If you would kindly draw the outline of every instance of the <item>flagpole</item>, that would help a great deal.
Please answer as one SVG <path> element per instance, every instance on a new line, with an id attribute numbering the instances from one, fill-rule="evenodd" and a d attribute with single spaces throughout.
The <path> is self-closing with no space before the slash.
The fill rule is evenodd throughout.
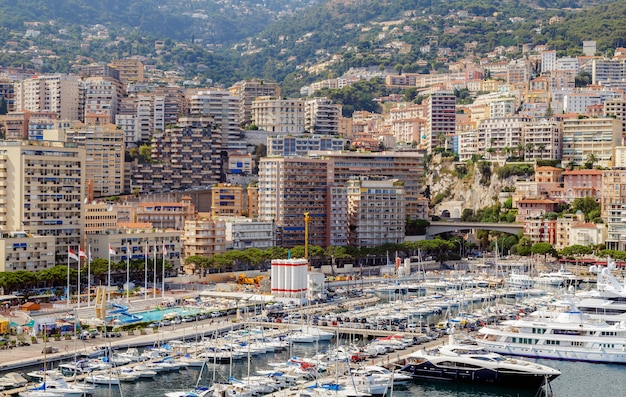
<path id="1" fill-rule="evenodd" d="M 67 256 L 68 254 L 67 261 L 67 291 L 66 293 L 67 305 L 69 308 L 70 302 L 70 249 L 68 245 L 68 249 Z"/>
<path id="2" fill-rule="evenodd" d="M 156 261 L 157 261 L 156 256 L 156 241 L 155 239 L 154 245 L 153 268 L 154 266 L 153 281 L 153 299 L 156 299 L 156 293 L 157 279 L 156 268 L 157 270 Z"/>
<path id="3" fill-rule="evenodd" d="M 130 298 L 130 290 L 129 271 L 130 249 L 130 246 L 128 247 L 127 248 L 126 275 L 126 288 L 127 294 L 126 301 L 129 302 Z"/>
<path id="4" fill-rule="evenodd" d="M 91 249 L 89 244 L 88 249 L 87 265 L 88 269 L 88 276 L 87 283 L 88 281 L 87 296 L 87 306 L 90 307 L 90 286 L 91 288 L 90 279 L 91 275 L 90 273 L 91 253 Z"/>
<path id="5" fill-rule="evenodd" d="M 81 293 L 80 284 L 80 270 L 81 260 L 80 253 L 81 248 L 79 246 L 79 254 L 77 266 L 77 308 L 80 309 L 80 297 Z"/>
<path id="6" fill-rule="evenodd" d="M 108 253 L 108 267 L 107 286 L 107 294 L 110 289 L 109 287 L 111 286 L 111 246 L 109 246 Z"/>
<path id="7" fill-rule="evenodd" d="M 165 257 L 166 253 L 165 244 L 163 241 L 162 260 L 162 292 L 161 290 L 162 299 L 164 299 L 165 283 Z"/>
<path id="8" fill-rule="evenodd" d="M 147 271 L 148 251 L 148 245 L 146 240 L 145 244 L 144 259 L 144 300 L 147 300 L 148 273 Z"/>

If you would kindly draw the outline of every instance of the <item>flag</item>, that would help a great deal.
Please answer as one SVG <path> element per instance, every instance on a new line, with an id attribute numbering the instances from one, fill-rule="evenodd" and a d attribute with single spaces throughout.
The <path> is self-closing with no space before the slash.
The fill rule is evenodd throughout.
<path id="1" fill-rule="evenodd" d="M 164 257 L 167 253 L 166 247 L 164 243 L 163 244 L 162 250 L 162 254 Z"/>
<path id="2" fill-rule="evenodd" d="M 79 247 L 79 257 L 86 258 L 87 258 L 87 255 L 84 250 L 81 250 L 83 249 Z"/>
<path id="3" fill-rule="evenodd" d="M 116 255 L 116 252 L 110 244 L 109 249 L 109 255 Z"/>
<path id="4" fill-rule="evenodd" d="M 78 255 L 76 255 L 76 254 L 72 249 L 68 247 L 68 257 L 77 261 L 79 261 L 80 260 Z"/>

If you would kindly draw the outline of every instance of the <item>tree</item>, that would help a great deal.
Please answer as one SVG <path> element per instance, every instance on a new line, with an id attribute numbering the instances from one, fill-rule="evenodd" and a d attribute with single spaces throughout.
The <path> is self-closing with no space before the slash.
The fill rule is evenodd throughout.
<path id="1" fill-rule="evenodd" d="M 188 257 L 184 259 L 184 264 L 189 267 L 193 270 L 193 274 L 197 273 L 201 273 L 201 275 L 205 277 L 207 269 L 211 266 L 211 261 L 205 256 L 194 255 Z"/>
<path id="2" fill-rule="evenodd" d="M 533 244 L 531 247 L 531 253 L 535 255 L 543 255 L 544 257 L 544 262 L 546 261 L 547 257 L 548 254 L 555 255 L 556 251 L 553 246 L 549 243 L 545 242 L 540 242 Z"/>
<path id="3" fill-rule="evenodd" d="M 590 196 L 582 198 L 576 198 L 573 202 L 571 207 L 573 212 L 576 213 L 580 210 L 585 216 L 585 221 L 590 222 L 593 218 L 598 216 L 601 210 L 600 205 L 596 200 L 596 199 Z"/>
<path id="4" fill-rule="evenodd" d="M 595 163 L 598 161 L 598 157 L 593 153 L 590 153 L 588 156 L 584 165 L 586 169 L 591 169 L 593 168 Z"/>

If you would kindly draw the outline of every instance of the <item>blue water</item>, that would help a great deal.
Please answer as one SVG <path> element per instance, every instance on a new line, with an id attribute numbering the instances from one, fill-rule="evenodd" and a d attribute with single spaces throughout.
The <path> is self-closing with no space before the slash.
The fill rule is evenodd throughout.
<path id="1" fill-rule="evenodd" d="M 182 317 L 189 315 L 194 315 L 199 313 L 201 309 L 193 308 L 167 308 L 160 310 L 155 310 L 133 313 L 139 315 L 143 317 L 143 321 L 159 321 L 163 319 L 166 314 L 174 313 Z"/>

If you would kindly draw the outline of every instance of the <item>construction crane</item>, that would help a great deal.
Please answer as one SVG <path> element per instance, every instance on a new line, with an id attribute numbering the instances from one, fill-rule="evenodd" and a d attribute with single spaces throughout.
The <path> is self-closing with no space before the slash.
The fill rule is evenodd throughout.
<path id="1" fill-rule="evenodd" d="M 304 239 L 305 237 L 304 246 L 304 256 L 305 258 L 308 262 L 308 271 L 311 271 L 311 264 L 309 258 L 308 252 L 309 236 L 309 224 L 311 220 L 309 213 L 310 212 L 305 212 L 304 215 L 305 230 L 305 234 Z"/>

